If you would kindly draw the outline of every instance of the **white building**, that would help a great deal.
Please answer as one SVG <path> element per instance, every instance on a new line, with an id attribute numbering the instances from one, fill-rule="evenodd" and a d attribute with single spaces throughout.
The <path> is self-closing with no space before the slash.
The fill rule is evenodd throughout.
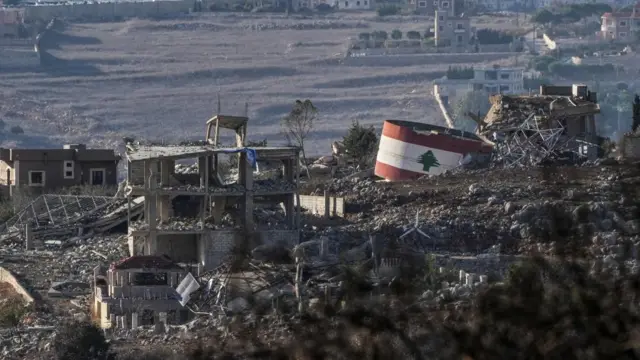
<path id="1" fill-rule="evenodd" d="M 483 90 L 490 94 L 521 94 L 524 90 L 524 84 L 523 69 L 519 68 L 489 68 L 487 69 L 474 69 L 474 78 L 469 81 L 469 88 L 474 91 Z"/>

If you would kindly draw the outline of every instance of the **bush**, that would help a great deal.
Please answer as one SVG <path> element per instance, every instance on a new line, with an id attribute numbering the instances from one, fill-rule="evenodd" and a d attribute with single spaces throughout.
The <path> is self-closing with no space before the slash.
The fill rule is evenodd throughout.
<path id="1" fill-rule="evenodd" d="M 23 134 L 24 134 L 24 130 L 19 126 L 15 125 L 17 126 L 12 126 L 10 130 L 11 133 L 16 135 Z"/>
<path id="2" fill-rule="evenodd" d="M 400 10 L 400 8 L 394 5 L 383 5 L 377 9 L 377 12 L 378 16 L 388 16 L 395 15 L 399 14 Z"/>
<path id="3" fill-rule="evenodd" d="M 419 32 L 417 31 L 409 31 L 406 33 L 406 37 L 409 39 L 413 40 L 417 40 L 421 39 L 421 36 Z"/>
<path id="4" fill-rule="evenodd" d="M 370 35 L 374 38 L 373 39 L 377 40 L 384 41 L 388 39 L 388 35 L 386 31 L 375 31 Z"/>
<path id="5" fill-rule="evenodd" d="M 363 41 L 369 41 L 371 37 L 371 34 L 367 32 L 363 32 L 359 34 L 358 38 Z"/>
<path id="6" fill-rule="evenodd" d="M 537 91 L 539 90 L 541 85 L 548 85 L 552 83 L 546 78 L 541 77 L 539 78 L 534 78 L 524 77 L 523 80 L 523 85 L 524 89 L 529 90 L 533 90 Z"/>
<path id="7" fill-rule="evenodd" d="M 73 322 L 63 325 L 56 335 L 52 345 L 52 349 L 55 360 L 112 360 L 116 357 L 110 352 L 110 345 L 106 340 L 101 330 L 91 323 L 83 322 Z"/>
<path id="8" fill-rule="evenodd" d="M 6 298 L 0 299 L 0 327 L 12 327 L 17 326 L 20 322 L 23 316 L 27 313 L 28 309 L 25 303 L 21 297 L 17 294 Z"/>
<path id="9" fill-rule="evenodd" d="M 503 44 L 508 44 L 514 41 L 514 36 L 505 32 L 497 30 L 489 29 L 479 29 L 476 33 L 476 38 L 478 43 L 486 45 Z"/>
<path id="10" fill-rule="evenodd" d="M 361 164 L 366 165 L 372 159 L 372 155 L 375 154 L 378 143 L 378 138 L 372 125 L 367 127 L 361 125 L 358 121 L 353 121 L 351 126 L 343 139 L 343 144 L 348 155 Z"/>
<path id="11" fill-rule="evenodd" d="M 447 78 L 451 80 L 472 79 L 474 78 L 474 68 L 472 67 L 449 66 L 449 67 L 446 74 Z"/>
<path id="12" fill-rule="evenodd" d="M 543 72 L 547 72 L 551 63 L 555 62 L 555 58 L 550 56 L 538 56 L 530 60 L 529 64 L 529 68 L 532 68 L 537 71 Z"/>
<path id="13" fill-rule="evenodd" d="M 403 34 L 400 30 L 396 29 L 394 29 L 391 33 L 391 38 L 395 40 L 399 40 L 401 39 Z"/>
<path id="14" fill-rule="evenodd" d="M 615 68 L 612 64 L 596 65 L 576 65 L 559 62 L 554 62 L 549 65 L 548 72 L 559 77 L 571 78 L 591 78 L 598 75 L 608 75 L 614 72 Z"/>

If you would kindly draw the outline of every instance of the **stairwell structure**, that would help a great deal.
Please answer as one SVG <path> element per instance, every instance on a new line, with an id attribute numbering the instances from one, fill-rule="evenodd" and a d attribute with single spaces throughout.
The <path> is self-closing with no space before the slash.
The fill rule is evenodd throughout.
<path id="1" fill-rule="evenodd" d="M 196 272 L 215 268 L 223 263 L 229 256 L 238 255 L 242 256 L 256 246 L 276 242 L 291 246 L 299 243 L 300 213 L 294 204 L 299 198 L 298 190 L 300 149 L 296 147 L 245 147 L 246 132 L 248 119 L 244 117 L 218 115 L 207 122 L 206 142 L 202 145 L 176 146 L 128 146 L 126 159 L 128 163 L 127 186 L 127 195 L 129 203 L 138 197 L 144 197 L 144 215 L 141 221 L 129 220 L 129 249 L 131 256 L 142 255 L 165 255 Z M 277 229 L 265 227 L 254 220 L 254 203 L 282 204 L 285 211 L 285 224 Z M 254 180 L 254 169 L 257 159 L 282 162 L 282 176 L 278 179 Z M 224 183 L 219 158 L 223 154 L 236 154 L 238 175 L 236 182 Z M 197 174 L 180 174 L 175 171 L 176 162 L 186 159 L 197 159 Z M 234 131 L 236 135 L 236 147 L 219 147 L 219 133 L 224 129 Z"/>

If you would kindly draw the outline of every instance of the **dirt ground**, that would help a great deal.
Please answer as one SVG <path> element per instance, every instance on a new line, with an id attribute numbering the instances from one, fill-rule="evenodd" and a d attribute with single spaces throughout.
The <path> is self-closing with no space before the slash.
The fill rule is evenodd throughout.
<path id="1" fill-rule="evenodd" d="M 69 24 L 41 44 L 47 51 L 43 56 L 46 68 L 0 73 L 2 83 L 0 116 L 9 126 L 20 125 L 25 129 L 25 136 L 3 139 L 17 144 L 32 146 L 74 141 L 114 147 L 124 135 L 170 141 L 203 137 L 205 121 L 215 112 L 220 93 L 222 113 L 243 114 L 248 102 L 251 121 L 249 138 L 255 140 L 267 139 L 272 143 L 284 141 L 277 123 L 297 98 L 310 98 L 319 109 L 320 117 L 307 149 L 307 154 L 324 154 L 329 152 L 331 141 L 341 136 L 353 119 L 379 127 L 384 119 L 394 118 L 439 123 L 441 116 L 431 95 L 431 81 L 443 74 L 449 64 L 404 67 L 346 66 L 340 63 L 349 39 L 363 32 L 392 29 L 425 31 L 431 22 L 425 17 L 410 17 L 376 20 L 375 14 L 338 14 L 308 18 L 268 14 L 214 14 L 208 13 L 176 20 L 156 21 L 135 19 L 123 22 L 92 24 Z M 484 18 L 478 27 L 488 27 L 489 21 Z M 501 19 L 500 27 L 509 26 L 509 20 Z"/>

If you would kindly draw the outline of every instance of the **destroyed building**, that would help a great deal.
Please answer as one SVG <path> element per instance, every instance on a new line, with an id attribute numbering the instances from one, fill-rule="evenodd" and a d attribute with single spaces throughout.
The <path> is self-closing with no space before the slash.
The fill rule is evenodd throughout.
<path id="1" fill-rule="evenodd" d="M 27 188 L 31 191 L 45 193 L 59 188 L 80 185 L 107 186 L 117 184 L 117 166 L 120 158 L 113 150 L 101 149 L 87 149 L 85 144 L 70 144 L 61 149 L 10 149 L 4 148 L 0 149 L 0 183 L 5 191 L 4 195 L 10 195 L 15 187 Z"/>
<path id="2" fill-rule="evenodd" d="M 198 270 L 215 268 L 235 249 L 248 250 L 252 247 L 269 242 L 281 242 L 291 245 L 297 244 L 299 237 L 300 216 L 294 204 L 297 196 L 299 169 L 299 149 L 295 147 L 245 147 L 247 117 L 218 116 L 207 122 L 207 145 L 175 146 L 129 145 L 126 157 L 128 163 L 127 186 L 128 203 L 132 205 L 144 199 L 144 209 L 143 220 L 137 221 L 129 220 L 129 250 L 132 255 L 167 255 L 177 262 Z M 268 224 L 264 226 L 254 220 L 255 204 L 283 204 L 285 215 L 285 224 Z M 281 178 L 254 179 L 254 170 L 257 159 L 282 163 Z M 237 179 L 225 180 L 219 157 L 230 154 L 237 157 Z M 218 147 L 220 133 L 222 129 L 233 130 L 236 136 L 236 147 Z M 176 173 L 176 163 L 187 159 L 197 159 L 196 173 Z"/>
<path id="3" fill-rule="evenodd" d="M 561 157 L 568 157 L 572 162 L 581 159 L 592 159 L 601 156 L 600 145 L 604 139 L 599 137 L 596 132 L 595 115 L 600 112 L 596 93 L 588 90 L 586 85 L 575 85 L 569 86 L 541 86 L 539 94 L 518 96 L 498 95 L 490 97 L 491 107 L 484 119 L 479 122 L 478 134 L 487 142 L 494 145 L 499 159 L 507 165 L 537 165 L 544 161 Z"/>
<path id="4" fill-rule="evenodd" d="M 134 328 L 138 326 L 153 325 L 159 322 L 166 324 L 176 324 L 183 323 L 189 319 L 190 312 L 182 306 L 183 295 L 175 289 L 184 281 L 191 278 L 185 269 L 176 264 L 168 258 L 160 256 L 134 256 L 112 264 L 107 270 L 100 267 L 94 268 L 94 287 L 93 318 L 104 328 L 116 327 L 127 328 Z"/>

